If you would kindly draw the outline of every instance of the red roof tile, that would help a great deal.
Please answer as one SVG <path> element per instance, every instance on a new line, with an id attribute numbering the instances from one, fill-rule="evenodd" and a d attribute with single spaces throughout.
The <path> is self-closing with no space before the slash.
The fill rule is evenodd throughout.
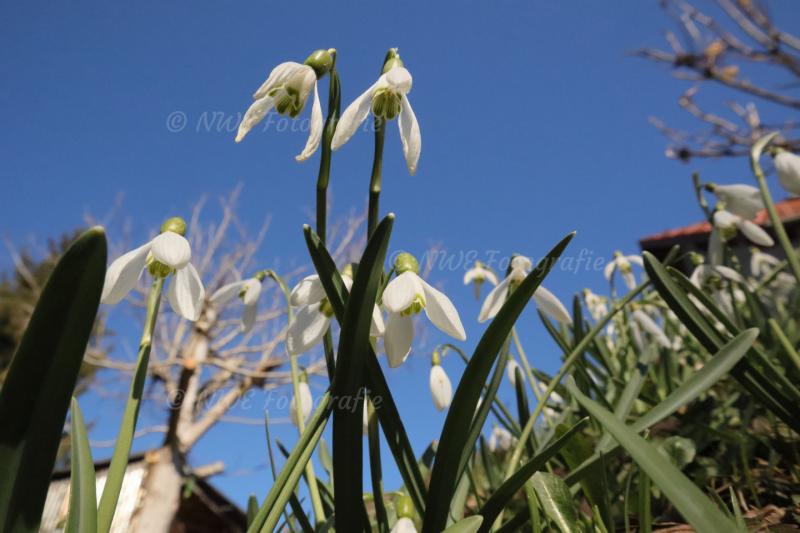
<path id="1" fill-rule="evenodd" d="M 641 238 L 639 244 L 643 247 L 654 244 L 660 241 L 710 233 L 712 227 L 706 220 L 683 227 L 669 230 Z M 776 210 L 782 221 L 791 221 L 800 218 L 800 198 L 791 198 L 775 204 Z M 769 219 L 766 210 L 761 210 L 757 215 L 753 221 L 762 226 L 770 226 Z"/>

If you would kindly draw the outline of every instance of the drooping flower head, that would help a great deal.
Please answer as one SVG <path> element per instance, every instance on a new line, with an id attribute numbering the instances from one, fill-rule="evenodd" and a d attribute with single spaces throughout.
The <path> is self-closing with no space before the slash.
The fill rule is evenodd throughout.
<path id="1" fill-rule="evenodd" d="M 338 122 L 331 144 L 332 150 L 336 150 L 348 141 L 367 117 L 370 111 L 378 118 L 387 121 L 397 118 L 404 155 L 410 175 L 415 174 L 421 150 L 421 135 L 417 120 L 407 96 L 412 86 L 412 77 L 401 61 L 396 49 L 392 49 L 387 56 L 382 73 L 379 79 L 346 108 Z"/>
<path id="2" fill-rule="evenodd" d="M 781 262 L 777 257 L 763 252 L 758 247 L 752 247 L 750 250 L 751 255 L 750 260 L 750 273 L 754 276 L 758 278 L 765 276 L 773 271 Z"/>
<path id="3" fill-rule="evenodd" d="M 465 274 L 463 279 L 464 285 L 467 285 L 473 283 L 475 291 L 475 296 L 477 300 L 480 296 L 481 285 L 486 281 L 489 281 L 495 287 L 498 283 L 498 279 L 494 272 L 480 261 L 475 261 L 474 265 Z"/>
<path id="4" fill-rule="evenodd" d="M 619 272 L 628 289 L 632 290 L 636 288 L 636 279 L 632 270 L 632 263 L 643 268 L 643 261 L 641 257 L 637 255 L 623 255 L 621 251 L 616 251 L 612 260 L 608 263 L 604 269 L 604 275 L 607 281 L 611 281 L 615 272 Z"/>
<path id="5" fill-rule="evenodd" d="M 744 184 L 720 185 L 711 183 L 706 185 L 706 188 L 712 192 L 724 205 L 725 209 L 745 219 L 749 220 L 754 218 L 760 210 L 765 208 L 759 188 Z"/>
<path id="6" fill-rule="evenodd" d="M 509 295 L 509 291 L 525 279 L 532 268 L 532 261 L 525 256 L 517 255 L 511 259 L 508 275 L 487 296 L 481 308 L 478 321 L 483 322 L 492 318 L 497 314 Z M 572 319 L 565 307 L 552 292 L 540 285 L 534 293 L 533 298 L 538 308 L 543 312 L 558 322 L 564 324 L 572 324 Z"/>
<path id="7" fill-rule="evenodd" d="M 250 331 L 255 323 L 257 315 L 257 304 L 262 288 L 262 282 L 265 276 L 264 272 L 259 272 L 254 277 L 224 285 L 213 294 L 210 299 L 210 303 L 216 306 L 222 306 L 236 297 L 240 298 L 243 303 L 243 310 L 241 322 L 241 328 L 242 332 L 246 333 Z"/>
<path id="8" fill-rule="evenodd" d="M 274 108 L 280 114 L 295 118 L 301 113 L 312 90 L 314 94 L 311 116 L 309 136 L 303 151 L 296 157 L 296 161 L 304 161 L 316 151 L 321 141 L 323 126 L 323 119 L 317 85 L 318 80 L 333 68 L 336 53 L 334 49 L 318 50 L 312 53 L 303 64 L 292 62 L 281 63 L 273 69 L 267 79 L 253 95 L 254 101 L 248 109 L 240 124 L 235 141 L 240 142 L 254 126 L 261 122 L 268 112 Z"/>
<path id="9" fill-rule="evenodd" d="M 286 341 L 288 350 L 292 354 L 298 354 L 305 353 L 321 341 L 329 326 L 334 313 L 333 308 L 327 298 L 320 277 L 316 274 L 308 276 L 299 282 L 292 290 L 290 296 L 290 305 L 298 309 L 288 329 Z M 384 321 L 377 304 L 373 310 L 372 322 L 370 336 L 377 337 L 384 335 Z M 346 271 L 341 274 L 343 283 L 349 291 L 352 286 L 353 281 L 351 272 Z"/>
<path id="10" fill-rule="evenodd" d="M 429 385 L 434 405 L 439 412 L 449 407 L 452 397 L 452 385 L 446 373 L 441 365 L 440 352 L 436 349 L 432 355 L 432 363 L 429 378 Z"/>
<path id="11" fill-rule="evenodd" d="M 395 510 L 398 518 L 390 533 L 417 533 L 416 525 L 413 520 L 414 514 L 414 510 L 413 503 L 408 495 L 404 494 L 400 494 L 395 501 Z"/>
<path id="12" fill-rule="evenodd" d="M 488 444 L 489 450 L 495 453 L 508 452 L 516 440 L 508 430 L 495 425 L 493 428 Z"/>
<path id="13" fill-rule="evenodd" d="M 205 293 L 199 274 L 191 263 L 191 247 L 185 236 L 186 225 L 182 218 L 175 217 L 165 221 L 161 228 L 161 233 L 149 242 L 117 258 L 107 269 L 101 300 L 104 304 L 115 304 L 122 300 L 136 285 L 145 267 L 153 277 L 165 278 L 172 275 L 167 292 L 168 300 L 174 312 L 193 322 L 199 318 Z"/>
<path id="14" fill-rule="evenodd" d="M 388 313 L 384 345 L 390 367 L 396 367 L 403 363 L 410 352 L 414 334 L 413 317 L 424 310 L 427 317 L 437 328 L 454 338 L 461 341 L 466 340 L 466 334 L 457 311 L 448 297 L 430 285 L 419 276 L 419 264 L 412 254 L 402 253 L 397 256 L 394 266 L 397 275 L 386 287 L 383 293 L 382 304 Z"/>

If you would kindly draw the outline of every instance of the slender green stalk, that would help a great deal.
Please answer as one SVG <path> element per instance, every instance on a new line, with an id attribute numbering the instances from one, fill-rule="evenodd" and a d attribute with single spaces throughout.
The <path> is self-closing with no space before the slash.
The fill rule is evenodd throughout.
<path id="1" fill-rule="evenodd" d="M 316 232 L 324 244 L 326 238 L 327 206 L 327 194 L 330 178 L 331 158 L 332 154 L 331 143 L 340 113 L 340 85 L 338 75 L 335 67 L 336 53 L 332 53 L 334 62 L 329 75 L 328 113 L 324 127 L 321 145 L 321 155 L 316 190 Z"/>
<path id="2" fill-rule="evenodd" d="M 515 325 L 512 329 L 512 338 L 518 354 L 520 358 L 530 386 L 533 393 L 539 403 L 543 402 L 542 394 L 538 387 L 538 383 L 532 371 L 532 368 L 528 360 L 516 330 Z M 552 421 L 547 411 L 543 411 L 544 418 L 548 425 L 550 425 Z"/>
<path id="3" fill-rule="evenodd" d="M 371 236 L 379 221 L 379 202 L 381 190 L 382 163 L 385 133 L 385 120 L 379 117 L 374 118 L 375 139 L 373 163 L 370 181 L 368 212 L 368 236 Z"/>
<path id="4" fill-rule="evenodd" d="M 774 231 L 779 243 L 783 250 L 791 270 L 796 279 L 800 284 L 800 260 L 793 247 L 775 207 L 771 194 L 769 190 L 763 170 L 760 165 L 759 160 L 764 148 L 778 133 L 771 133 L 755 143 L 751 151 L 751 155 L 750 159 L 752 172 L 755 176 Z"/>
<path id="5" fill-rule="evenodd" d="M 152 339 L 158 313 L 165 277 L 157 276 L 153 281 L 146 301 L 146 313 L 142 335 L 140 340 L 135 371 L 124 411 L 121 425 L 108 471 L 107 478 L 98 508 L 98 533 L 106 533 L 110 530 L 127 466 L 147 374 L 147 370 L 152 344 Z"/>
<path id="6" fill-rule="evenodd" d="M 647 287 L 649 281 L 639 285 L 618 302 L 602 320 L 598 321 L 590 331 L 586 334 L 565 359 L 563 364 L 556 375 L 551 380 L 531 416 L 526 423 L 522 430 L 516 446 L 507 467 L 505 479 L 511 476 L 519 463 L 528 438 L 532 431 L 536 420 L 541 413 L 548 399 L 580 354 L 584 352 L 590 343 L 602 330 L 614 316 Z"/>
<path id="7" fill-rule="evenodd" d="M 768 322 L 773 332 L 778 339 L 786 354 L 798 370 L 800 370 L 800 356 L 797 351 L 788 338 L 783 330 L 774 318 L 769 318 Z"/>
<path id="8" fill-rule="evenodd" d="M 309 490 L 309 495 L 312 503 L 312 507 L 317 525 L 325 522 L 326 518 L 320 495 L 314 468 L 313 461 L 309 460 L 305 466 L 305 473 Z M 297 418 L 296 422 L 299 434 L 302 435 L 305 430 L 305 421 L 302 415 L 302 408 L 300 404 L 299 383 L 299 372 L 296 354 L 289 353 L 291 378 L 292 379 L 293 395 L 297 403 L 296 408 Z M 287 309 L 287 320 L 290 325 L 293 320 L 293 314 L 290 302 L 290 292 L 285 282 L 277 273 L 272 270 L 265 270 L 264 274 L 274 280 L 279 286 L 286 301 Z"/>

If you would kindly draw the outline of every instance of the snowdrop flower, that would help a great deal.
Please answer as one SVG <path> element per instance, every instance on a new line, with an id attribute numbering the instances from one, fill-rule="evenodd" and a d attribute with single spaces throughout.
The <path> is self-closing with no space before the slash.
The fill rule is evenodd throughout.
<path id="1" fill-rule="evenodd" d="M 774 245 L 774 241 L 766 231 L 758 225 L 726 210 L 719 210 L 714 213 L 713 218 L 714 226 L 718 233 L 718 238 L 723 242 L 727 241 L 735 237 L 739 230 L 753 243 L 761 246 L 770 247 Z"/>
<path id="2" fill-rule="evenodd" d="M 147 268 L 152 276 L 164 278 L 173 274 L 167 293 L 168 300 L 173 310 L 178 314 L 191 321 L 197 320 L 200 314 L 205 292 L 198 273 L 191 263 L 191 251 L 190 244 L 184 236 L 186 228 L 185 222 L 179 216 L 166 220 L 161 229 L 161 233 L 149 242 L 119 257 L 107 269 L 101 300 L 102 303 L 115 304 L 122 300 L 136 285 L 143 270 Z"/>
<path id="3" fill-rule="evenodd" d="M 631 255 L 625 256 L 620 251 L 616 251 L 612 260 L 604 267 L 604 277 L 610 282 L 614 273 L 618 271 L 629 290 L 636 289 L 636 279 L 633 273 L 631 264 L 635 264 L 643 268 L 643 261 L 641 257 L 637 255 Z"/>
<path id="4" fill-rule="evenodd" d="M 794 195 L 800 195 L 800 156 L 785 150 L 779 150 L 774 156 L 774 163 L 778 176 L 780 182 L 783 188 L 788 192 Z"/>
<path id="5" fill-rule="evenodd" d="M 707 189 L 713 193 L 720 201 L 724 203 L 725 209 L 741 217 L 749 220 L 754 218 L 760 210 L 765 208 L 759 188 L 744 184 L 723 185 L 711 184 L 706 184 Z"/>
<path id="6" fill-rule="evenodd" d="M 388 313 L 384 339 L 384 346 L 390 367 L 396 367 L 403 363 L 410 352 L 414 334 L 413 316 L 424 310 L 427 317 L 441 331 L 460 341 L 466 340 L 466 334 L 457 311 L 447 296 L 427 283 L 418 275 L 419 267 L 417 260 L 410 254 L 401 252 L 396 259 L 394 265 L 397 275 L 385 288 L 381 302 Z"/>
<path id="7" fill-rule="evenodd" d="M 753 276 L 758 277 L 764 276 L 772 272 L 781 262 L 778 258 L 766 253 L 755 247 L 752 247 L 750 251 L 751 252 L 750 265 L 750 271 Z"/>
<path id="8" fill-rule="evenodd" d="M 302 413 L 302 419 L 304 422 L 308 420 L 313 406 L 313 399 L 309 385 L 307 382 L 307 376 L 304 371 L 298 384 L 298 389 L 299 401 L 297 396 L 292 397 L 289 408 L 290 410 L 290 420 L 295 426 L 299 426 L 298 411 L 298 402 L 300 407 L 300 413 Z"/>
<path id="9" fill-rule="evenodd" d="M 440 356 L 438 351 L 434 351 L 432 358 L 432 364 L 429 377 L 429 385 L 434 405 L 439 412 L 449 407 L 452 397 L 452 385 L 446 373 L 440 363 Z"/>
<path id="10" fill-rule="evenodd" d="M 638 326 L 653 337 L 660 346 L 667 348 L 671 348 L 672 344 L 661 327 L 656 324 L 650 316 L 640 309 L 638 309 L 632 313 L 632 318 Z"/>
<path id="11" fill-rule="evenodd" d="M 488 444 L 490 451 L 495 452 L 505 452 L 509 450 L 516 440 L 508 430 L 494 425 Z"/>
<path id="12" fill-rule="evenodd" d="M 388 121 L 397 118 L 403 150 L 409 172 L 413 176 L 416 171 L 421 149 L 421 135 L 417 120 L 407 96 L 412 86 L 412 77 L 401 61 L 396 49 L 391 49 L 389 58 L 384 65 L 383 73 L 379 79 L 346 108 L 338 121 L 331 145 L 332 150 L 336 150 L 348 141 L 364 121 L 371 110 L 375 117 Z"/>
<path id="13" fill-rule="evenodd" d="M 481 261 L 475 261 L 474 265 L 465 274 L 463 279 L 464 285 L 474 284 L 476 300 L 480 295 L 480 290 L 482 285 L 485 281 L 489 281 L 494 286 L 498 285 L 498 280 L 494 272 L 486 266 Z"/>
<path id="14" fill-rule="evenodd" d="M 408 495 L 402 494 L 397 499 L 395 503 L 395 509 L 398 518 L 390 533 L 418 533 L 413 519 L 414 513 L 413 503 Z"/>
<path id="15" fill-rule="evenodd" d="M 605 298 L 594 293 L 586 287 L 583 291 L 584 300 L 591 316 L 596 321 L 602 320 L 608 313 L 607 303 Z"/>
<path id="16" fill-rule="evenodd" d="M 518 368 L 522 372 L 520 365 L 512 358 L 509 358 L 506 365 L 506 369 L 507 377 L 512 386 L 516 387 L 516 371 Z M 524 373 L 521 373 L 523 381 L 525 380 Z"/>
<path id="17" fill-rule="evenodd" d="M 254 101 L 247 111 L 239 126 L 235 142 L 240 142 L 254 126 L 261 122 L 268 112 L 274 107 L 279 114 L 286 114 L 294 119 L 301 113 L 312 90 L 314 94 L 311 116 L 309 136 L 305 148 L 296 158 L 297 161 L 304 161 L 316 151 L 321 141 L 323 126 L 323 119 L 316 81 L 333 68 L 335 50 L 329 50 L 318 50 L 312 53 L 303 64 L 292 62 L 281 63 L 273 69 L 267 79 L 253 95 Z"/>
<path id="18" fill-rule="evenodd" d="M 264 272 L 259 272 L 252 278 L 231 283 L 223 286 L 214 293 L 210 299 L 210 303 L 218 307 L 222 306 L 236 297 L 240 298 L 244 304 L 241 322 L 241 330 L 245 333 L 249 332 L 252 328 L 255 322 L 257 315 L 257 304 L 262 288 L 262 282 L 265 277 Z"/>
<path id="19" fill-rule="evenodd" d="M 496 286 L 487 296 L 481 308 L 478 320 L 484 322 L 496 316 L 506 299 L 511 288 L 525 279 L 532 267 L 531 259 L 520 255 L 512 257 L 510 272 L 507 277 Z M 538 308 L 558 322 L 564 324 L 572 324 L 572 319 L 566 309 L 556 296 L 544 287 L 540 285 L 534 293 L 533 297 Z"/>
<path id="20" fill-rule="evenodd" d="M 288 329 L 286 341 L 289 352 L 294 355 L 305 353 L 321 341 L 328 328 L 334 314 L 332 306 L 326 297 L 324 289 L 318 275 L 310 275 L 299 282 L 292 290 L 290 296 L 290 306 L 299 307 Z M 384 323 L 379 308 L 374 306 L 370 335 L 374 337 L 378 337 L 384 335 Z M 345 287 L 350 290 L 353 282 L 352 277 L 346 272 L 341 275 Z"/>

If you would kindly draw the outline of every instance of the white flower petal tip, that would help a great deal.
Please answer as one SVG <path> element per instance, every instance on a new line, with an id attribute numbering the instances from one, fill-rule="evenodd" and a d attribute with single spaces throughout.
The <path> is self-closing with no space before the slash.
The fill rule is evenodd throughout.
<path id="1" fill-rule="evenodd" d="M 502 428 L 495 426 L 492 431 L 488 444 L 490 451 L 495 453 L 509 451 L 515 440 L 510 432 Z"/>
<path id="2" fill-rule="evenodd" d="M 241 293 L 245 286 L 246 280 L 239 280 L 241 281 L 232 282 L 221 287 L 213 293 L 209 300 L 212 305 L 219 306 L 224 305 L 237 297 Z"/>
<path id="3" fill-rule="evenodd" d="M 653 337 L 660 346 L 667 348 L 671 348 L 672 344 L 661 327 L 657 325 L 653 319 L 641 310 L 637 310 L 632 313 L 633 318 L 639 326 Z"/>
<path id="4" fill-rule="evenodd" d="M 558 298 L 551 292 L 543 286 L 539 286 L 534 293 L 533 297 L 538 307 L 546 314 L 561 324 L 572 325 L 572 319 L 568 311 Z"/>
<path id="5" fill-rule="evenodd" d="M 290 294 L 290 305 L 297 306 L 306 305 L 319 302 L 325 297 L 325 292 L 318 275 L 311 275 L 302 279 L 292 290 Z"/>
<path id="6" fill-rule="evenodd" d="M 150 242 L 140 247 L 126 253 L 115 260 L 111 264 L 107 269 L 101 298 L 101 302 L 105 304 L 115 304 L 122 300 L 136 285 L 142 272 L 146 265 L 147 256 L 150 250 Z"/>
<path id="7" fill-rule="evenodd" d="M 483 303 L 479 314 L 478 321 L 482 323 L 496 316 L 506 299 L 508 294 L 510 284 L 512 280 L 510 276 L 508 276 L 490 291 Z"/>
<path id="8" fill-rule="evenodd" d="M 466 341 L 466 334 L 458 313 L 455 307 L 447 296 L 420 279 L 420 282 L 424 291 L 426 303 L 425 310 L 427 316 L 435 326 L 447 334 L 460 341 Z"/>
<path id="9" fill-rule="evenodd" d="M 196 321 L 200 316 L 205 293 L 200 277 L 193 265 L 190 263 L 183 268 L 176 270 L 168 290 L 168 300 L 173 310 L 178 314 L 188 320 L 192 321 Z"/>
<path id="10" fill-rule="evenodd" d="M 521 369 L 518 363 L 513 359 L 509 359 L 506 366 L 506 371 L 507 377 L 510 383 L 515 388 L 517 384 L 517 369 Z M 524 374 L 522 374 L 522 378 L 524 381 Z"/>
<path id="11" fill-rule="evenodd" d="M 452 385 L 444 369 L 439 365 L 432 365 L 429 377 L 429 384 L 434 405 L 438 412 L 448 408 L 451 402 L 452 396 Z"/>
<path id="12" fill-rule="evenodd" d="M 402 517 L 397 520 L 390 533 L 417 533 L 416 527 L 413 521 L 409 518 L 405 517 Z"/>
<path id="13" fill-rule="evenodd" d="M 300 403 L 300 411 L 302 414 L 302 419 L 304 422 L 308 420 L 313 406 L 313 398 L 308 383 L 304 382 L 300 382 L 298 385 L 298 393 L 300 400 L 297 400 L 297 396 L 293 396 L 290 405 L 290 419 L 295 426 L 299 425 L 297 404 Z"/>
<path id="14" fill-rule="evenodd" d="M 318 92 L 317 84 L 315 81 L 314 86 L 314 98 L 311 117 L 309 136 L 306 145 L 301 153 L 295 159 L 299 162 L 303 162 L 316 152 L 321 140 L 323 131 L 323 117 Z"/>

